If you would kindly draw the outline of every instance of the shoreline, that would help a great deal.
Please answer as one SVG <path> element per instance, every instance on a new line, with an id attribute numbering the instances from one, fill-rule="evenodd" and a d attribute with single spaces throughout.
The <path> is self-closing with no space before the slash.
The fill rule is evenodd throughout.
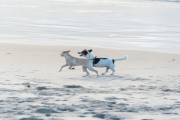
<path id="1" fill-rule="evenodd" d="M 66 47 L 64 46 L 69 47 L 74 47 L 72 48 L 78 47 L 87 48 L 85 47 L 90 48 L 98 48 L 103 49 L 118 50 L 132 51 L 143 52 L 147 52 L 158 53 L 169 54 L 173 54 L 180 55 L 180 52 L 174 52 L 158 50 L 147 50 L 144 48 L 145 49 L 141 48 L 143 49 L 129 48 L 122 48 L 124 47 L 120 48 L 106 47 L 91 45 L 75 45 L 59 44 L 50 44 L 34 43 L 8 43 L 2 42 L 1 41 L 0 46 L 4 45 L 7 46 L 5 45 L 9 46 L 7 45 L 18 46 L 25 46 L 23 45 L 28 46 L 35 46 L 50 47 L 54 46 L 57 47 Z"/>

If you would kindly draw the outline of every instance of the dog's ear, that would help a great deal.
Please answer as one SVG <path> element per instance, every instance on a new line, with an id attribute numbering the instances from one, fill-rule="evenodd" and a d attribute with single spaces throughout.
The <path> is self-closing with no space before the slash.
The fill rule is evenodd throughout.
<path id="1" fill-rule="evenodd" d="M 87 51 L 91 52 L 94 50 L 91 49 Z"/>

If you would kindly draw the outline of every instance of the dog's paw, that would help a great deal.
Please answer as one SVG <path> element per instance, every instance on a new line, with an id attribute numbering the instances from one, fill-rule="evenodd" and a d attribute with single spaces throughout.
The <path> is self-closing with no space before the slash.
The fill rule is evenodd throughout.
<path id="1" fill-rule="evenodd" d="M 82 77 L 86 77 L 90 75 L 88 74 L 87 74 Z"/>

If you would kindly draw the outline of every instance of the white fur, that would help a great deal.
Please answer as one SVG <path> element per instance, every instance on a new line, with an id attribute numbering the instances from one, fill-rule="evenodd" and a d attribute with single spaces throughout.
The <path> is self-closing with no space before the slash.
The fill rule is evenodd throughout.
<path id="1" fill-rule="evenodd" d="M 120 60 L 124 60 L 128 58 L 126 56 L 122 58 L 113 59 L 109 58 L 105 59 L 100 59 L 100 61 L 96 64 L 94 64 L 94 67 L 106 67 L 106 70 L 103 74 L 102 72 L 103 75 L 107 73 L 110 68 L 112 70 L 112 74 L 110 75 L 114 75 L 115 69 L 115 64 L 113 62 L 114 59 L 114 62 Z M 92 63 L 93 61 L 93 60 L 95 57 L 92 53 L 87 50 L 85 50 L 89 53 L 86 55 L 82 54 L 82 51 L 81 53 L 86 59 L 91 61 Z"/>

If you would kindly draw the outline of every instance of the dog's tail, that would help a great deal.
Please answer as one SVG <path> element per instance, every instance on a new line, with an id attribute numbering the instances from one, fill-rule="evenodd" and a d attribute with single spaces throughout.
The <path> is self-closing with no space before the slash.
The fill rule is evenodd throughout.
<path id="1" fill-rule="evenodd" d="M 121 58 L 118 58 L 114 59 L 114 61 L 125 60 L 129 57 L 127 55 Z"/>

